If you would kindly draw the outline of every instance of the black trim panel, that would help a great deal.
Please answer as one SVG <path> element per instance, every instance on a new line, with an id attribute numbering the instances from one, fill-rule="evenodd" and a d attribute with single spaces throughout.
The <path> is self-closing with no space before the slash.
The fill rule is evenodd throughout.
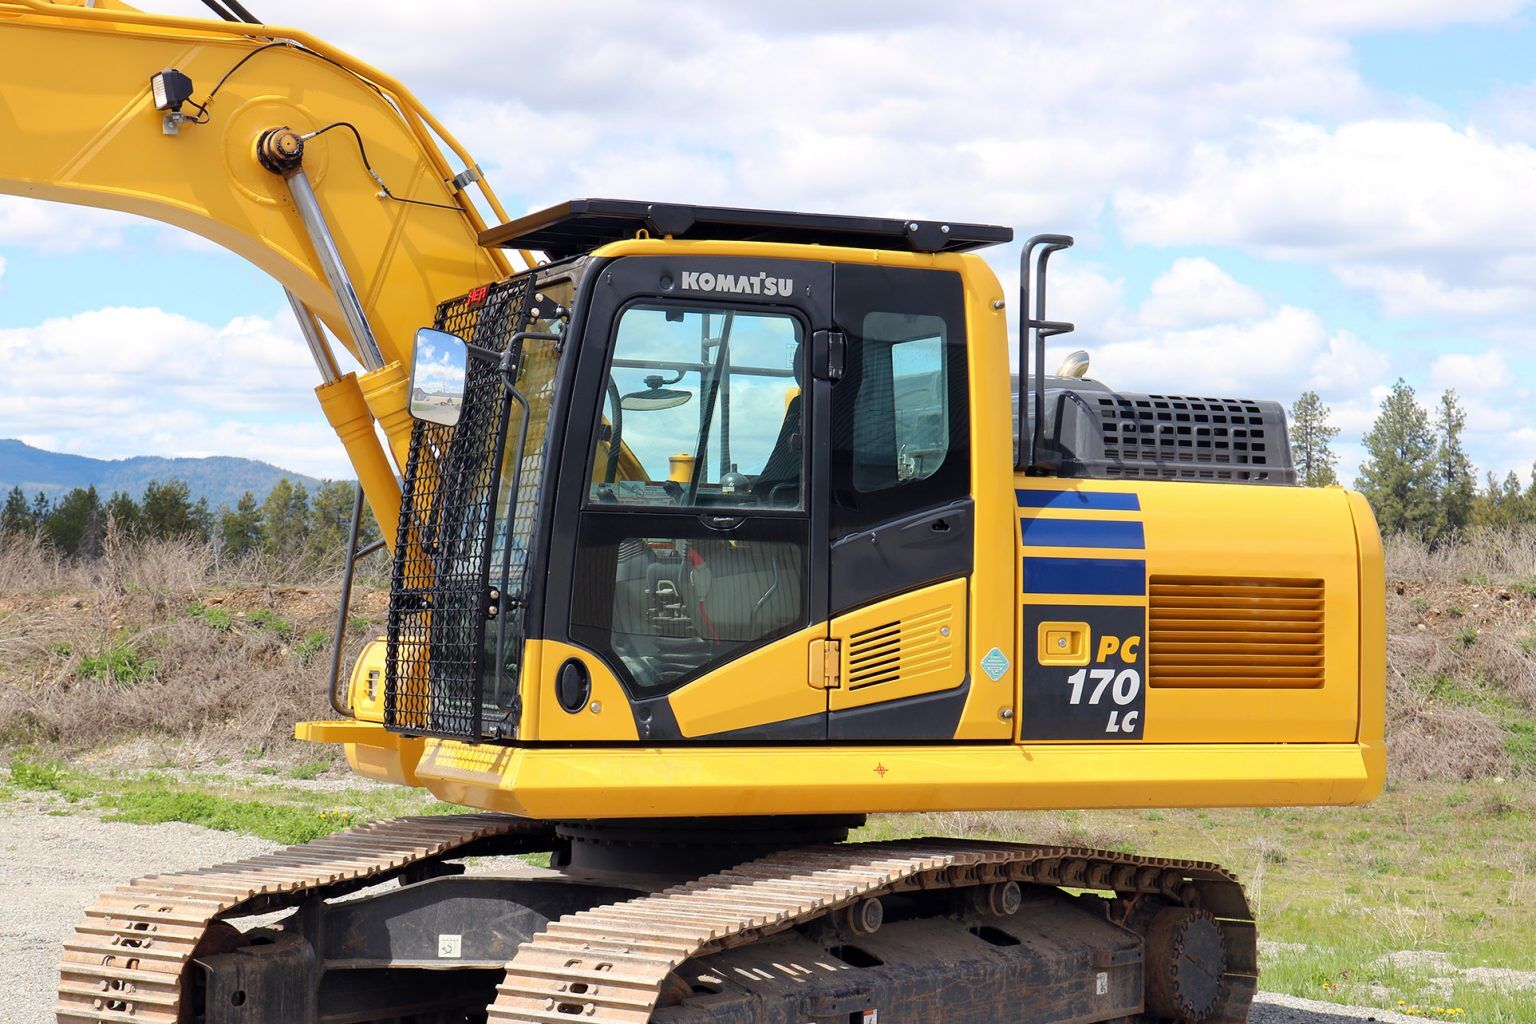
<path id="1" fill-rule="evenodd" d="M 924 740 L 947 741 L 954 739 L 970 690 L 970 678 L 968 674 L 960 685 L 949 690 L 834 712 L 829 715 L 828 740 L 882 740 L 915 741 Z"/>
<path id="2" fill-rule="evenodd" d="M 831 609 L 834 616 L 889 596 L 909 592 L 921 586 L 950 577 L 967 576 L 974 570 L 974 503 L 970 497 L 937 508 L 924 510 L 847 536 L 832 545 L 830 560 Z"/>
<path id="3" fill-rule="evenodd" d="M 554 258 L 585 252 L 607 243 L 635 238 L 643 230 L 657 237 L 670 236 L 677 239 L 739 240 L 800 243 L 927 252 L 963 252 L 1012 241 L 1014 232 L 1010 227 L 978 224 L 718 207 L 613 199 L 589 198 L 571 200 L 483 231 L 479 237 L 480 245 L 539 250 Z"/>

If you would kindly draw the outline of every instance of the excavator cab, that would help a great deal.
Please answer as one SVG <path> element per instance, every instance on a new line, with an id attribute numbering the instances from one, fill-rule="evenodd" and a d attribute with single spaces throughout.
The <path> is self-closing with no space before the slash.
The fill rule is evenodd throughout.
<path id="1" fill-rule="evenodd" d="M 576 254 L 445 303 L 416 353 L 412 392 L 415 415 L 391 607 L 383 724 L 403 734 L 472 740 L 576 740 L 693 743 L 953 740 L 970 694 L 968 583 L 975 560 L 971 393 L 965 274 L 952 255 L 940 266 L 924 250 L 961 251 L 1012 237 L 1008 229 L 945 224 L 928 244 L 905 222 L 585 200 L 491 231 L 513 247 L 569 245 Z M 442 368 L 444 330 L 460 338 L 462 381 L 450 399 L 418 384 Z M 702 249 L 634 238 L 675 221 L 709 240 Z M 865 649 L 843 687 L 834 633 L 851 633 Z M 881 623 L 899 612 L 922 622 L 922 643 L 905 647 Z M 838 259 L 837 241 L 858 241 L 863 258 Z M 1007 738 L 1006 723 L 989 707 L 995 737 Z M 452 426 L 441 421 L 445 403 L 459 412 Z"/>

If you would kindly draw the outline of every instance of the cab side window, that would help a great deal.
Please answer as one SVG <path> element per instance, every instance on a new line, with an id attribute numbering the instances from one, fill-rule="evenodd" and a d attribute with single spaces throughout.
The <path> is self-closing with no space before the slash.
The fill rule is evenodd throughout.
<path id="1" fill-rule="evenodd" d="M 919 510 L 965 497 L 969 492 L 969 452 L 963 294 L 958 274 L 947 272 L 841 265 L 836 270 L 836 320 L 848 338 L 844 377 L 833 386 L 832 443 L 833 539 Z"/>

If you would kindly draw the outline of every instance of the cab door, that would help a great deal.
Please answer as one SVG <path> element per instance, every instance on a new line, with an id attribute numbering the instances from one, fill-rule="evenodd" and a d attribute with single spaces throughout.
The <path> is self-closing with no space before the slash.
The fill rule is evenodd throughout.
<path id="1" fill-rule="evenodd" d="M 828 689 L 828 737 L 834 740 L 945 740 L 954 738 L 968 695 L 968 580 L 972 573 L 974 544 L 964 291 L 960 275 L 954 272 L 839 263 L 834 273 L 834 371 L 828 392 L 830 526 L 828 570 L 829 633 L 839 668 Z"/>
<path id="2" fill-rule="evenodd" d="M 565 444 L 554 526 L 549 587 L 545 635 L 554 656 L 545 667 L 537 732 L 541 740 L 636 739 L 645 742 L 823 741 L 827 733 L 827 693 L 807 682 L 812 641 L 825 641 L 828 620 L 827 381 L 810 375 L 812 352 L 831 324 L 832 266 L 826 262 L 705 256 L 637 256 L 618 259 L 599 269 L 583 328 L 574 398 L 590 403 L 571 417 L 585 428 Z M 574 660 L 603 699 L 561 705 L 555 698 L 563 666 Z"/>

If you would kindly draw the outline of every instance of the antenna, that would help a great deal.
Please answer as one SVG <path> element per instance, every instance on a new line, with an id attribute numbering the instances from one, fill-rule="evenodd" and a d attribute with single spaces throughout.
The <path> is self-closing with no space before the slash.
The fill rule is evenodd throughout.
<path id="1" fill-rule="evenodd" d="M 1054 467 L 1042 461 L 1044 429 L 1045 385 L 1044 377 L 1045 342 L 1047 338 L 1075 331 L 1074 323 L 1045 320 L 1047 269 L 1051 254 L 1074 245 L 1073 236 L 1058 234 L 1041 234 L 1030 237 L 1021 252 L 1019 351 L 1021 386 L 1018 416 L 1015 470 L 1032 475 L 1044 475 Z M 1023 389 L 1030 376 L 1029 369 L 1031 365 L 1029 339 L 1032 329 L 1034 333 L 1034 426 L 1029 438 L 1026 457 L 1026 425 L 1028 420 Z M 1038 256 L 1038 290 L 1034 296 L 1034 311 L 1031 315 L 1032 272 L 1035 268 L 1037 248 L 1041 249 Z"/>

